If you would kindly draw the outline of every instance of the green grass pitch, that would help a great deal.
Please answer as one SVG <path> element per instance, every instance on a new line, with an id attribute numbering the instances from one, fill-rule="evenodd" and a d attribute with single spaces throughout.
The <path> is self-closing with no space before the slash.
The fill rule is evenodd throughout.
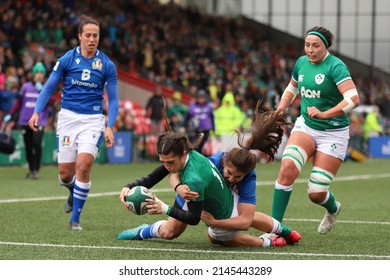
<path id="1" fill-rule="evenodd" d="M 109 165 L 96 163 L 92 171 L 92 188 L 81 218 L 82 232 L 72 232 L 69 228 L 69 215 L 62 210 L 68 193 L 66 189 L 58 185 L 57 166 L 43 166 L 38 180 L 25 180 L 26 167 L 0 167 L 0 260 L 174 260 L 390 260 L 390 242 L 388 242 L 390 229 L 390 160 L 371 159 L 364 163 L 360 163 L 348 161 L 344 163 L 331 186 L 337 200 L 341 202 L 343 207 L 334 230 L 326 235 L 316 234 L 317 227 L 324 214 L 324 209 L 311 203 L 307 197 L 306 184 L 311 167 L 309 162 L 296 182 L 285 217 L 284 223 L 299 231 L 303 238 L 298 245 L 275 248 L 226 248 L 211 244 L 207 238 L 207 228 L 202 222 L 196 226 L 190 226 L 179 238 L 170 241 L 157 239 L 142 241 L 115 241 L 115 235 L 127 228 L 135 227 L 142 223 L 150 223 L 167 217 L 163 215 L 154 216 L 146 215 L 139 216 L 125 212 L 118 198 L 122 185 L 149 172 L 160 163 L 156 162 Z M 257 210 L 267 214 L 271 213 L 273 186 L 280 163 L 276 161 L 270 164 L 258 164 Z M 171 205 L 174 199 L 174 192 L 170 190 L 166 179 L 152 189 L 161 200 Z M 263 234 L 250 228 L 249 233 L 257 236 Z"/>

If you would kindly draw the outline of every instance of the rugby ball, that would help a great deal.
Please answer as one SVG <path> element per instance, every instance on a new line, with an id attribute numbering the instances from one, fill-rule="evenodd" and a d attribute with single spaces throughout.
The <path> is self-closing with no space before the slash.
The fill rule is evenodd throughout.
<path id="1" fill-rule="evenodd" d="M 153 194 L 150 190 L 145 187 L 141 186 L 136 186 L 131 189 L 125 199 L 128 205 L 128 207 L 129 211 L 137 215 L 142 215 L 147 213 L 147 203 L 144 199 L 153 199 Z"/>

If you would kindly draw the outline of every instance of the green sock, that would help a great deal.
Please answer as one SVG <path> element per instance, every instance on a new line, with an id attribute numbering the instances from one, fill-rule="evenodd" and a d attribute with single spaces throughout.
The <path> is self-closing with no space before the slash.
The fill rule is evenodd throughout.
<path id="1" fill-rule="evenodd" d="M 291 194 L 291 189 L 287 191 L 275 188 L 274 191 L 273 201 L 272 210 L 272 217 L 279 221 L 280 222 L 282 222 Z"/>
<path id="2" fill-rule="evenodd" d="M 292 229 L 287 226 L 281 223 L 281 226 L 282 230 L 279 235 L 283 237 L 288 237 L 291 231 L 291 230 Z"/>
<path id="3" fill-rule="evenodd" d="M 335 199 L 333 193 L 329 191 L 329 197 L 327 201 L 323 204 L 322 205 L 323 207 L 327 209 L 328 212 L 332 214 L 336 213 L 337 209 L 337 207 Z"/>
<path id="4" fill-rule="evenodd" d="M 272 233 L 274 233 L 282 237 L 288 237 L 292 229 L 278 221 L 274 218 L 273 217 L 273 221 L 274 223 L 273 228 L 271 232 Z"/>

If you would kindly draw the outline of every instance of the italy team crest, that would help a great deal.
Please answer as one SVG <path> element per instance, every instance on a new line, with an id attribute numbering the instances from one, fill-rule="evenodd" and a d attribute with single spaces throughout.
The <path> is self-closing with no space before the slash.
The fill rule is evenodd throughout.
<path id="1" fill-rule="evenodd" d="M 325 75 L 323 74 L 318 74 L 315 76 L 315 80 L 316 84 L 320 85 L 324 80 L 325 79 Z"/>
<path id="2" fill-rule="evenodd" d="M 95 69 L 101 70 L 103 65 L 102 64 L 102 63 L 101 59 L 95 58 L 92 64 L 92 68 Z"/>
<path id="3" fill-rule="evenodd" d="M 71 141 L 70 136 L 63 136 L 62 140 L 61 141 L 61 146 L 69 146 L 71 145 Z"/>

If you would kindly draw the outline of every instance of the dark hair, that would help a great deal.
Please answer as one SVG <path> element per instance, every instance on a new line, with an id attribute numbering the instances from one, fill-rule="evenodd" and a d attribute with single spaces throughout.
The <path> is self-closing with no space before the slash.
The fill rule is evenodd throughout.
<path id="1" fill-rule="evenodd" d="M 179 156 L 183 155 L 184 151 L 185 151 L 189 152 L 194 149 L 194 145 L 191 144 L 187 136 L 186 135 L 169 132 L 161 134 L 158 136 L 157 145 L 157 153 L 160 155 L 167 155 L 171 153 L 172 151 L 175 156 Z"/>
<path id="2" fill-rule="evenodd" d="M 239 170 L 247 174 L 256 167 L 257 161 L 256 155 L 249 151 L 252 149 L 256 149 L 267 154 L 269 157 L 267 162 L 270 162 L 274 160 L 274 156 L 277 151 L 282 140 L 283 134 L 284 132 L 282 126 L 290 123 L 284 119 L 286 112 L 281 110 L 260 112 L 259 108 L 262 101 L 258 101 L 255 110 L 255 119 L 253 123 L 253 130 L 251 136 L 248 140 L 244 141 L 244 135 L 237 130 L 235 132 L 238 136 L 238 145 L 242 148 L 234 148 L 225 154 L 223 160 L 225 164 L 229 162 Z"/>
<path id="3" fill-rule="evenodd" d="M 324 43 L 326 47 L 327 48 L 331 47 L 333 43 L 334 35 L 327 29 L 323 27 L 317 26 L 315 26 L 307 31 L 306 34 L 310 33 L 311 32 L 317 32 L 321 34 L 321 35 L 325 37 L 325 42 L 322 37 L 321 39 Z"/>
<path id="4" fill-rule="evenodd" d="M 100 30 L 100 27 L 99 22 L 93 18 L 85 15 L 81 15 L 79 18 L 80 23 L 79 24 L 78 28 L 78 32 L 80 35 L 83 31 L 83 27 L 87 24 L 94 24 L 98 26 Z"/>

